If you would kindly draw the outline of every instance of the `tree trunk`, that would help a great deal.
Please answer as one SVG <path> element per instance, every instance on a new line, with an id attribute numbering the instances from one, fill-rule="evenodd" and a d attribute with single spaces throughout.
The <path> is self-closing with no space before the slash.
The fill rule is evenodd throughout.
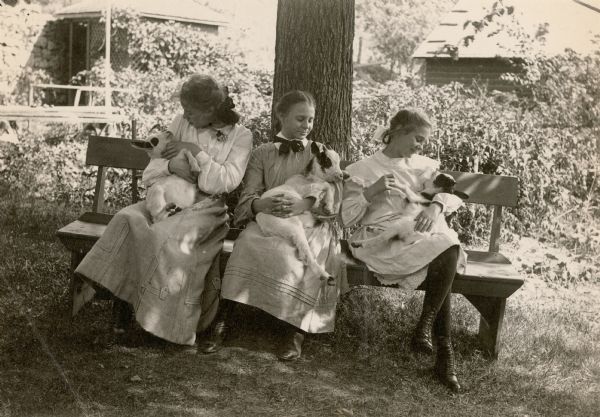
<path id="1" fill-rule="evenodd" d="M 309 91 L 314 95 L 317 103 L 314 128 L 311 136 L 314 140 L 332 145 L 345 158 L 351 133 L 352 65 L 352 45 L 354 33 L 354 0 L 278 0 L 273 104 L 286 92 L 296 89 Z"/>

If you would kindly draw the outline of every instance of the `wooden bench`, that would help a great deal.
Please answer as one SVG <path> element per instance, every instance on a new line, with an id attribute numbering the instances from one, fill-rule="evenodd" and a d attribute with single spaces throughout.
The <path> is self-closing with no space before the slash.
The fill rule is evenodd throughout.
<path id="1" fill-rule="evenodd" d="M 518 179 L 514 177 L 499 176 L 454 172 L 448 172 L 456 178 L 460 188 L 470 195 L 469 202 L 493 206 L 493 214 L 489 247 L 488 251 L 468 251 L 468 263 L 466 272 L 455 279 L 452 291 L 464 295 L 481 314 L 479 335 L 484 351 L 494 358 L 498 355 L 501 330 L 507 298 L 523 284 L 523 280 L 507 258 L 499 252 L 502 208 L 517 206 Z M 131 140 L 117 138 L 90 136 L 85 160 L 87 165 L 98 166 L 98 171 L 92 209 L 58 231 L 57 235 L 66 248 L 71 252 L 71 266 L 72 272 L 104 231 L 112 215 L 104 213 L 104 187 L 107 167 L 132 169 L 131 200 L 133 204 L 138 201 L 137 173 L 145 168 L 149 160 L 147 154 L 131 146 Z M 365 285 L 381 286 L 381 285 L 365 265 L 348 265 L 346 270 L 350 286 Z M 225 241 L 221 265 L 224 266 L 233 247 L 233 242 L 241 230 L 231 229 Z M 71 281 L 71 292 L 75 291 L 80 282 L 73 273 Z"/>
<path id="2" fill-rule="evenodd" d="M 500 337 L 507 298 L 522 286 L 523 280 L 508 258 L 499 252 L 499 242 L 503 207 L 513 207 L 517 206 L 518 181 L 516 177 L 445 171 L 454 177 L 459 185 L 459 189 L 469 194 L 468 203 L 482 204 L 493 208 L 489 246 L 487 251 L 467 250 L 468 261 L 465 273 L 456 276 L 452 289 L 453 293 L 461 294 L 480 312 L 479 337 L 482 349 L 490 358 L 497 358 L 500 347 Z M 364 285 L 383 286 L 364 264 L 347 265 L 347 277 L 350 286 Z M 347 243 L 342 240 L 342 246 L 347 248 Z"/>
<path id="3" fill-rule="evenodd" d="M 86 153 L 86 164 L 98 167 L 92 208 L 91 212 L 84 213 L 76 220 L 58 230 L 56 234 L 65 247 L 71 252 L 71 260 L 70 264 L 71 274 L 70 292 L 72 296 L 81 284 L 80 278 L 73 273 L 83 258 L 104 232 L 113 215 L 105 213 L 104 207 L 106 174 L 107 168 L 124 168 L 132 171 L 131 194 L 131 204 L 139 201 L 138 185 L 139 173 L 148 165 L 149 159 L 147 153 L 132 146 L 131 140 L 118 138 L 98 136 L 90 136 Z M 228 235 L 223 251 L 231 252 L 233 242 L 239 233 L 239 229 L 232 229 Z M 222 267 L 226 261 L 226 257 L 221 257 Z"/>
<path id="4" fill-rule="evenodd" d="M 118 138 L 97 136 L 90 136 L 86 153 L 86 164 L 98 167 L 92 210 L 83 214 L 76 220 L 57 231 L 57 236 L 64 245 L 71 253 L 71 271 L 73 272 L 85 255 L 104 232 L 112 216 L 104 212 L 106 172 L 108 168 L 122 168 L 132 170 L 131 195 L 132 204 L 139 200 L 138 185 L 138 172 L 144 169 L 150 161 L 147 153 L 132 147 L 131 140 Z M 77 276 L 72 273 L 71 282 L 71 296 L 80 283 Z"/>

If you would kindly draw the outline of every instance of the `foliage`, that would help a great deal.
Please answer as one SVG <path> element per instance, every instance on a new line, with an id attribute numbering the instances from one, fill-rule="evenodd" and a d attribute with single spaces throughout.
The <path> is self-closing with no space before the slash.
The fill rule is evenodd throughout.
<path id="1" fill-rule="evenodd" d="M 578 129 L 593 128 L 600 128 L 600 80 L 598 76 L 600 69 L 600 50 L 585 56 L 579 54 L 568 48 L 564 54 L 548 57 L 532 54 L 525 57 L 521 64 L 526 71 L 519 74 L 507 74 L 506 78 L 513 81 L 529 94 L 525 101 L 528 106 L 536 111 L 540 116 L 540 123 L 555 127 Z"/>
<path id="2" fill-rule="evenodd" d="M 123 94 L 115 94 L 116 106 L 126 113 L 137 117 L 142 135 L 156 124 L 166 127 L 177 113 L 181 111 L 177 97 L 178 89 L 187 77 L 194 73 L 206 73 L 212 75 L 227 87 L 236 104 L 236 110 L 244 117 L 250 119 L 270 110 L 271 82 L 272 73 L 249 69 L 241 51 L 236 50 L 235 46 L 203 31 L 196 26 L 172 21 L 164 22 L 140 18 L 130 9 L 115 9 L 112 24 L 112 34 L 113 38 L 123 31 L 127 32 L 126 52 L 128 65 L 114 71 L 110 76 L 114 87 L 129 88 L 133 93 Z M 102 60 L 100 60 L 88 71 L 84 71 L 77 75 L 74 83 L 91 82 L 103 85 L 105 74 Z M 123 43 L 115 42 L 116 48 L 124 48 Z"/>
<path id="3" fill-rule="evenodd" d="M 87 141 L 85 136 L 69 127 L 62 124 L 54 124 L 47 127 L 32 125 L 30 129 L 19 132 L 20 139 L 18 144 L 4 144 L 0 153 L 0 184 L 8 188 L 11 193 L 47 201 L 57 201 L 80 209 L 91 204 L 94 194 L 97 168 L 84 164 Z M 125 170 L 108 169 L 105 193 L 109 197 L 106 203 L 107 210 L 113 212 L 130 203 L 131 189 L 130 190 L 131 174 Z"/>
<path id="4" fill-rule="evenodd" d="M 528 234 L 559 242 L 577 253 L 594 253 L 600 245 L 597 232 L 598 224 L 599 187 L 597 158 L 600 114 L 599 56 L 582 57 L 570 51 L 555 58 L 532 57 L 525 61 L 525 75 L 509 75 L 529 94 L 519 97 L 509 94 L 491 94 L 475 85 L 421 86 L 409 78 L 378 83 L 356 80 L 354 85 L 353 126 L 349 157 L 355 160 L 371 154 L 381 146 L 370 139 L 377 123 L 385 120 L 402 106 L 422 107 L 435 119 L 434 139 L 426 150 L 427 154 L 440 159 L 446 169 L 518 176 L 521 180 L 519 207 L 505 214 L 504 240 L 511 240 L 514 234 Z M 194 72 L 207 72 L 216 75 L 229 86 L 245 125 L 253 130 L 256 146 L 270 137 L 271 74 L 247 70 L 242 53 L 229 45 L 220 43 L 190 26 L 173 22 L 161 23 L 141 19 L 126 10 L 114 12 L 113 33 L 127 29 L 129 65 L 115 70 L 111 78 L 115 87 L 131 87 L 133 94 L 115 94 L 115 102 L 122 111 L 136 117 L 141 125 L 138 130 L 143 135 L 156 124 L 166 127 L 180 108 L 174 94 L 185 77 Z M 37 130 L 21 132 L 21 144 L 3 149 L 0 159 L 0 181 L 21 192 L 80 205 L 89 204 L 93 187 L 93 171 L 83 166 L 84 140 L 68 132 L 58 133 L 52 129 L 48 132 Z M 457 215 L 454 222 L 463 241 L 473 244 L 487 235 L 490 212 L 483 207 L 469 207 Z M 109 174 L 109 195 L 115 195 L 116 200 L 109 203 L 115 208 L 127 202 L 129 174 L 116 171 Z M 103 68 L 97 64 L 89 71 L 81 74 L 73 81 L 103 83 Z M 584 229 L 572 227 L 573 222 L 592 225 Z"/>
<path id="5" fill-rule="evenodd" d="M 373 40 L 376 49 L 390 66 L 391 71 L 403 65 L 408 65 L 412 54 L 415 49 L 437 23 L 437 17 L 455 2 L 451 0 L 438 0 L 424 3 L 418 0 L 356 0 L 356 26 L 368 33 Z"/>
<path id="6" fill-rule="evenodd" d="M 547 233 L 553 239 L 568 238 L 571 246 L 583 251 L 599 250 L 600 243 L 592 225 L 585 237 L 568 231 L 569 219 L 589 222 L 593 218 L 598 218 L 600 191 L 597 179 L 598 172 L 597 143 L 600 133 L 597 127 L 575 123 L 591 111 L 597 111 L 585 106 L 589 101 L 581 100 L 579 110 L 572 109 L 577 115 L 558 126 L 553 119 L 554 113 L 548 110 L 544 102 L 537 100 L 538 95 L 521 99 L 508 96 L 496 96 L 474 88 L 470 88 L 457 84 L 440 87 L 426 86 L 415 88 L 404 82 L 392 82 L 377 88 L 355 85 L 355 100 L 353 112 L 354 129 L 351 146 L 352 159 L 356 160 L 372 153 L 381 146 L 370 139 L 378 121 L 383 124 L 389 116 L 402 107 L 415 106 L 423 108 L 436 122 L 432 141 L 424 152 L 430 156 L 441 159 L 444 169 L 491 174 L 516 175 L 520 180 L 519 207 L 505 215 L 505 238 L 510 238 L 510 233 L 529 234 Z M 469 207 L 468 211 L 460 213 L 457 220 L 463 239 L 468 242 L 485 235 L 487 215 L 479 208 Z M 572 99 L 560 102 L 559 109 L 574 105 Z M 554 106 L 559 102 L 552 99 Z M 535 84 L 544 91 L 541 85 Z"/>

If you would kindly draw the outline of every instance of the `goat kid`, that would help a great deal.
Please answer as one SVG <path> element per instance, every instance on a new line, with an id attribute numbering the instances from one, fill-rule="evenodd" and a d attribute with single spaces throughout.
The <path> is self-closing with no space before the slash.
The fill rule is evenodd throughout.
<path id="1" fill-rule="evenodd" d="M 324 214 L 334 216 L 334 203 L 335 191 L 333 183 L 344 180 L 344 174 L 340 167 L 340 157 L 335 151 L 327 148 L 322 148 L 316 143 L 312 141 L 311 150 L 313 157 L 307 166 L 303 174 L 290 177 L 284 184 L 269 190 L 260 197 L 265 198 L 280 195 L 301 199 L 308 197 L 316 197 L 314 207 L 320 207 Z M 324 268 L 319 265 L 309 245 L 305 232 L 305 227 L 312 227 L 316 224 L 317 220 L 309 210 L 298 215 L 285 218 L 278 217 L 267 213 L 257 213 L 256 221 L 264 235 L 283 238 L 297 248 L 300 260 L 314 273 L 329 285 L 335 285 L 335 280 Z"/>
<path id="2" fill-rule="evenodd" d="M 406 197 L 408 204 L 401 217 L 393 220 L 389 226 L 381 233 L 374 237 L 362 240 L 352 242 L 351 245 L 356 248 L 360 247 L 365 248 L 371 247 L 386 243 L 393 239 L 404 241 L 406 244 L 410 244 L 439 230 L 441 223 L 447 221 L 440 215 L 429 232 L 419 232 L 415 231 L 415 219 L 420 212 L 426 207 L 430 205 L 434 196 L 439 193 L 446 193 L 454 195 L 462 200 L 466 200 L 469 196 L 461 191 L 453 190 L 456 182 L 452 176 L 442 173 L 437 176 L 433 182 L 433 187 L 425 189 L 421 193 L 417 193 L 410 189 L 407 185 L 399 184 L 398 187 L 402 190 Z"/>
<path id="3" fill-rule="evenodd" d="M 193 206 L 197 201 L 199 197 L 199 193 L 197 185 L 191 183 L 176 175 L 169 175 L 158 179 L 148 190 L 146 197 L 146 206 L 152 217 L 154 223 L 158 222 L 186 208 Z M 146 151 L 149 155 L 151 159 L 161 158 L 161 155 L 167 144 L 173 140 L 172 132 L 164 131 L 153 135 L 146 141 L 137 141 L 133 142 L 133 146 Z M 184 157 L 188 161 L 191 171 L 195 173 L 200 173 L 200 168 L 198 162 L 189 150 L 183 148 L 176 157 Z"/>

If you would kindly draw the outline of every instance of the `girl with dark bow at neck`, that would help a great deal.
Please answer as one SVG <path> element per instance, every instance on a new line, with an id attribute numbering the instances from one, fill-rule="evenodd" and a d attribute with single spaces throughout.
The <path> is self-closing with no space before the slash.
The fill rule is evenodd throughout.
<path id="1" fill-rule="evenodd" d="M 216 352 L 221 346 L 232 323 L 228 320 L 234 302 L 250 305 L 259 308 L 280 320 L 284 331 L 283 342 L 277 355 L 282 360 L 294 360 L 299 358 L 305 333 L 320 333 L 333 331 L 336 305 L 339 285 L 327 286 L 317 276 L 313 276 L 298 258 L 296 248 L 282 238 L 264 236 L 254 220 L 256 213 L 264 212 L 283 217 L 295 215 L 313 209 L 314 198 L 295 199 L 279 196 L 260 198 L 264 192 L 283 183 L 293 175 L 301 174 L 312 158 L 311 143 L 307 136 L 312 130 L 315 112 L 315 101 L 310 93 L 302 91 L 287 92 L 278 102 L 274 110 L 281 128 L 273 141 L 262 145 L 253 151 L 243 183 L 244 189 L 234 214 L 234 225 L 247 225 L 236 241 L 223 277 L 221 293 L 221 308 L 209 342 L 201 349 L 206 353 Z M 339 277 L 340 265 L 335 254 L 340 252 L 333 225 L 324 218 L 316 227 L 306 230 L 307 238 L 318 262 L 334 277 Z M 335 211 L 339 209 L 341 189 L 337 189 Z"/>

